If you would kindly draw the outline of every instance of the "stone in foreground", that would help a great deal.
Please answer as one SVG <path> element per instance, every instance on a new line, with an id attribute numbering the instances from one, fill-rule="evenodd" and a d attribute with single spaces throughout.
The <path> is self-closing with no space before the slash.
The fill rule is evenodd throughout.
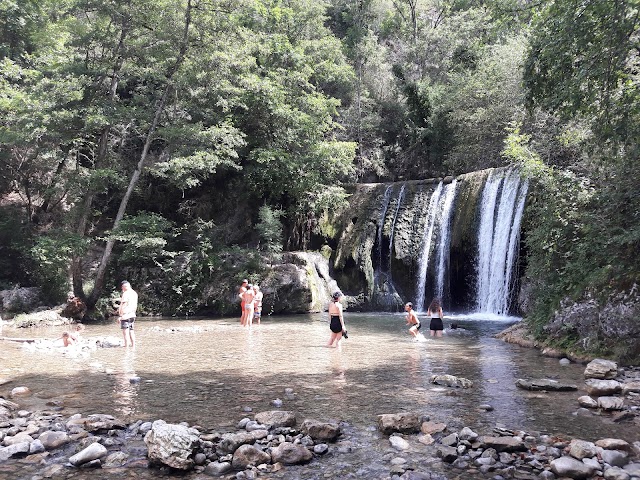
<path id="1" fill-rule="evenodd" d="M 194 465 L 193 455 L 199 443 L 199 438 L 197 430 L 180 425 L 168 424 L 162 420 L 153 421 L 152 428 L 144 437 L 144 441 L 148 448 L 148 457 L 150 462 L 155 463 L 159 463 L 180 470 L 190 470 Z"/>
<path id="2" fill-rule="evenodd" d="M 395 432 L 404 433 L 417 433 L 420 431 L 421 423 L 420 419 L 417 413 L 404 412 L 404 413 L 378 415 L 378 427 L 381 432 L 386 435 L 389 435 Z"/>

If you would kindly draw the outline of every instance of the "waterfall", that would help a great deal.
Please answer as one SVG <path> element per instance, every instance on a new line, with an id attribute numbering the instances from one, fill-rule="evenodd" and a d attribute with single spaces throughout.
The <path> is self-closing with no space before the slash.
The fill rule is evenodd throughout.
<path id="1" fill-rule="evenodd" d="M 388 266 L 388 270 L 391 271 L 391 260 L 393 253 L 393 243 L 395 228 L 396 223 L 399 211 L 403 201 L 405 192 L 405 184 L 403 183 L 398 194 L 396 207 L 393 218 L 390 233 L 389 245 Z"/>
<path id="2" fill-rule="evenodd" d="M 383 248 L 382 244 L 383 236 L 384 222 L 390 201 L 391 195 L 392 185 L 388 185 L 385 190 L 382 201 L 381 210 L 378 223 L 377 234 L 377 246 L 378 244 L 377 253 L 378 261 L 377 266 L 377 270 L 381 270 L 382 266 L 382 252 Z"/>
<path id="3" fill-rule="evenodd" d="M 501 314 L 508 314 L 513 265 L 518 248 L 520 224 L 528 186 L 527 182 L 521 182 L 519 174 L 515 169 L 490 173 L 483 190 L 478 235 L 478 247 L 477 308 L 479 312 Z"/>
<path id="4" fill-rule="evenodd" d="M 452 207 L 455 199 L 456 194 L 457 180 L 455 180 L 445 187 L 445 191 L 440 224 L 439 239 L 436 264 L 437 265 L 436 276 L 436 285 L 435 296 L 443 301 L 445 273 L 448 269 L 451 231 L 450 232 Z"/>
<path id="5" fill-rule="evenodd" d="M 422 248 L 418 262 L 418 273 L 416 285 L 416 302 L 415 307 L 417 311 L 422 311 L 424 307 L 426 279 L 428 267 L 434 227 L 436 222 L 437 207 L 443 188 L 443 184 L 441 181 L 432 194 L 429 203 L 427 211 L 427 216 L 425 221 L 421 244 Z"/>

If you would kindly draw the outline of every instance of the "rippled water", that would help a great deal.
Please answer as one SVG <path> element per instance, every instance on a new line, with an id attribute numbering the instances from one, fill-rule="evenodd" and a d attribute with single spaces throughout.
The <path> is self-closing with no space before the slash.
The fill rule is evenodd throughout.
<path id="1" fill-rule="evenodd" d="M 372 432 L 378 414 L 413 410 L 457 428 L 467 425 L 484 434 L 499 423 L 509 428 L 563 433 L 589 440 L 610 436 L 635 441 L 640 438 L 633 426 L 612 423 L 608 416 L 576 416 L 577 398 L 583 394 L 583 365 L 560 366 L 558 360 L 541 356 L 537 351 L 504 343 L 491 337 L 510 324 L 508 319 L 492 319 L 461 316 L 454 318 L 461 328 L 437 339 L 415 342 L 408 333 L 403 314 L 364 314 L 347 312 L 345 319 L 349 333 L 340 350 L 323 347 L 330 335 L 325 315 L 267 317 L 250 331 L 239 326 L 237 319 L 168 320 L 139 319 L 136 324 L 137 348 L 104 348 L 76 357 L 55 351 L 31 351 L 14 342 L 0 342 L 1 356 L 0 377 L 13 379 L 0 387 L 0 395 L 7 397 L 13 386 L 25 385 L 35 394 L 19 401 L 23 409 L 45 409 L 50 400 L 62 400 L 65 416 L 74 413 L 110 413 L 127 421 L 163 419 L 169 422 L 185 421 L 208 428 L 231 428 L 246 415 L 242 408 L 251 407 L 254 412 L 273 409 L 272 400 L 282 399 L 282 408 L 296 412 L 299 418 L 346 421 L 369 449 L 382 438 Z M 516 379 L 544 377 L 577 384 L 582 391 L 550 393 L 530 392 L 515 388 Z M 431 374 L 450 374 L 471 379 L 475 387 L 466 390 L 441 387 L 428 383 Z M 58 337 L 65 327 L 19 330 L 4 327 L 0 335 L 25 338 Z M 88 326 L 84 338 L 109 335 L 120 336 L 116 323 Z M 491 412 L 479 412 L 477 405 L 489 403 L 496 409 Z M 131 376 L 141 376 L 140 384 L 130 384 Z M 295 394 L 287 396 L 284 388 L 292 388 Z M 445 326 L 454 320 L 446 317 Z"/>

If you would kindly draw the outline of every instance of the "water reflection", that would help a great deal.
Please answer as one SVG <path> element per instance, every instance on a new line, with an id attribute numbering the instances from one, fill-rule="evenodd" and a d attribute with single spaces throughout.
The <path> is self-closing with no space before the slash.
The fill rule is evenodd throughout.
<path id="1" fill-rule="evenodd" d="M 584 392 L 536 393 L 515 388 L 517 378 L 551 377 L 583 386 L 583 365 L 560 366 L 557 360 L 540 356 L 537 351 L 503 343 L 491 337 L 513 320 L 450 316 L 445 319 L 445 327 L 455 320 L 461 328 L 440 338 L 417 342 L 407 334 L 403 314 L 360 314 L 347 312 L 349 338 L 342 342 L 342 349 L 325 349 L 329 331 L 326 315 L 270 317 L 252 330 L 240 328 L 236 320 L 139 320 L 137 349 L 100 348 L 90 353 L 90 358 L 73 359 L 54 353 L 30 352 L 11 342 L 1 342 L 0 375 L 16 379 L 0 387 L 0 395 L 7 396 L 13 386 L 27 385 L 35 394 L 21 401 L 24 408 L 45 408 L 48 399 L 61 398 L 66 413 L 110 413 L 126 421 L 162 419 L 171 422 L 185 421 L 213 428 L 232 428 L 250 407 L 253 411 L 272 410 L 275 398 L 283 401 L 282 408 L 296 412 L 300 418 L 343 420 L 364 431 L 374 425 L 378 414 L 413 410 L 456 428 L 468 425 L 486 432 L 499 423 L 508 427 L 562 432 L 587 439 L 607 435 L 638 441 L 638 434 L 628 425 L 613 425 L 604 417 L 576 417 L 577 399 Z M 433 374 L 453 374 L 473 380 L 472 389 L 454 389 L 433 385 L 428 381 Z M 4 335 L 58 338 L 64 327 L 19 331 L 4 327 Z M 89 325 L 84 338 L 120 334 L 113 324 Z M 494 412 L 479 411 L 479 404 L 492 404 Z M 140 377 L 140 383 L 131 383 L 131 377 Z"/>

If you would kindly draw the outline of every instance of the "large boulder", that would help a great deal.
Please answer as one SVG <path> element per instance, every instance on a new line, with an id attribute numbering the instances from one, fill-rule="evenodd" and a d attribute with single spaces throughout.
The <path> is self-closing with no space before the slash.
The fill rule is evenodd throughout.
<path id="1" fill-rule="evenodd" d="M 565 456 L 550 461 L 551 469 L 558 477 L 567 477 L 578 480 L 591 478 L 594 472 L 594 468 L 574 458 Z"/>
<path id="2" fill-rule="evenodd" d="M 34 310 L 42 304 L 41 296 L 42 294 L 39 287 L 17 287 L 12 289 L 0 291 L 0 310 L 4 313 L 13 313 L 30 312 Z"/>
<path id="3" fill-rule="evenodd" d="M 608 360 L 602 359 L 593 359 L 586 367 L 584 373 L 585 378 L 590 379 L 590 378 L 597 379 L 612 379 L 616 377 L 618 372 L 617 371 L 618 367 L 616 362 Z"/>
<path id="4" fill-rule="evenodd" d="M 193 457 L 199 444 L 199 435 L 197 430 L 180 425 L 172 424 L 168 424 L 162 420 L 157 420 L 153 422 L 151 430 L 144 436 L 144 441 L 148 449 L 148 458 L 151 463 L 157 463 L 181 470 L 190 470 L 194 465 L 194 461 Z"/>

